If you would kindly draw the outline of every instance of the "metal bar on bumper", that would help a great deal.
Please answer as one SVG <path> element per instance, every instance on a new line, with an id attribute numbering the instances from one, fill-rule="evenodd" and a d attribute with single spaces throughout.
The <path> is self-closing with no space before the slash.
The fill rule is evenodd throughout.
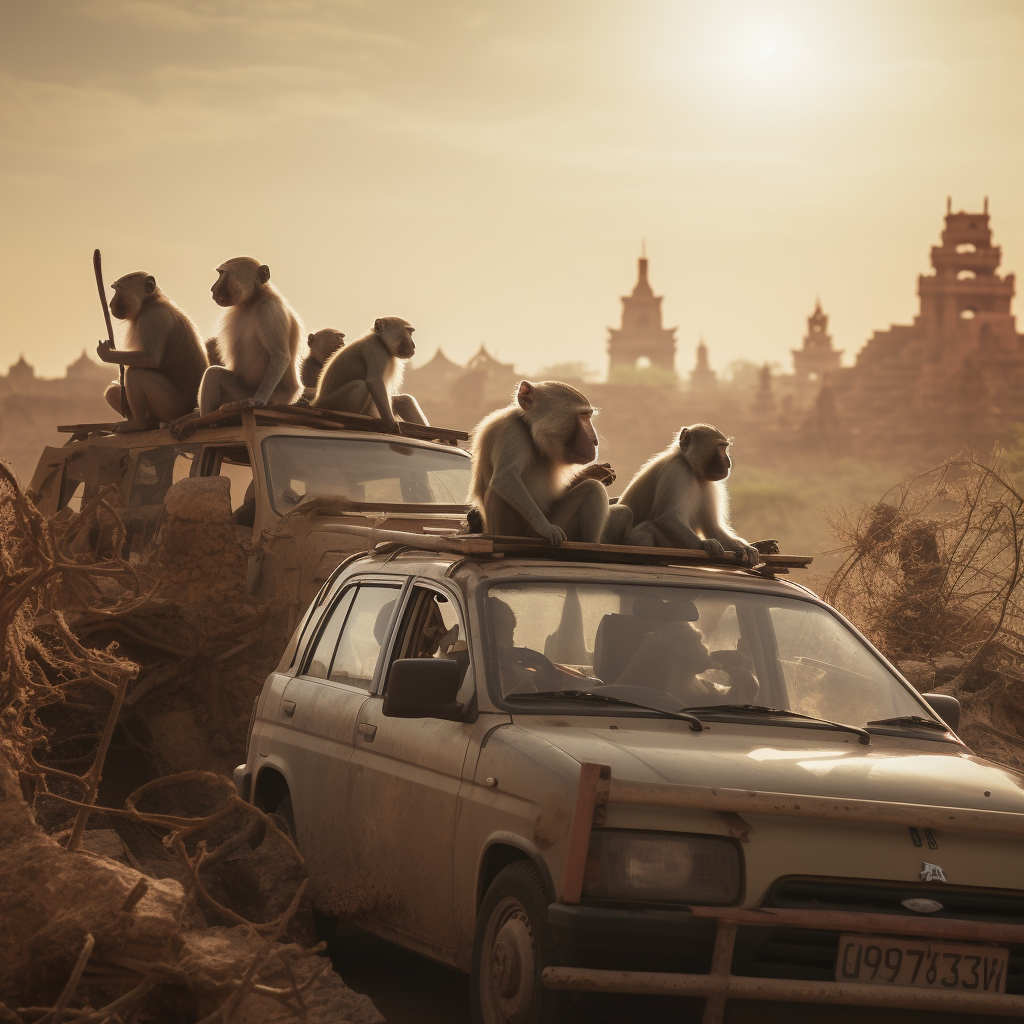
<path id="1" fill-rule="evenodd" d="M 863 983 L 851 984 L 716 975 L 700 975 L 604 970 L 549 966 L 543 973 L 543 982 L 549 988 L 572 991 L 703 997 L 718 1004 L 712 1017 L 705 1013 L 702 1024 L 719 1024 L 725 999 L 737 999 L 915 1009 L 1024 1018 L 1024 996 L 944 992 L 906 986 L 885 987 Z"/>
<path id="2" fill-rule="evenodd" d="M 789 794 L 659 783 L 636 783 L 612 779 L 608 798 L 609 802 L 625 804 L 702 809 L 725 812 L 802 817 L 938 829 L 953 829 L 991 834 L 1024 836 L 1024 813 L 942 807 L 871 800 Z"/>

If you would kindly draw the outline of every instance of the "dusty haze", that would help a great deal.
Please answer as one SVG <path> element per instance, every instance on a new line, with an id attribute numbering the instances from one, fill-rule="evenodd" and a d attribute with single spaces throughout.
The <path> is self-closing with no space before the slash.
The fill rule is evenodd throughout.
<path id="1" fill-rule="evenodd" d="M 912 318 L 914 287 L 946 203 L 975 210 L 988 194 L 1007 270 L 1024 268 L 1024 60 L 1024 5 L 1015 2 L 699 3 L 545 3 L 118 0 L 0 2 L 0 302 L 0 369 L 23 353 L 42 375 L 56 375 L 103 331 L 89 263 L 93 247 L 103 248 L 108 278 L 145 268 L 208 334 L 219 313 L 208 294 L 217 262 L 240 253 L 257 255 L 312 330 L 333 325 L 355 338 L 383 313 L 415 322 L 423 358 L 438 346 L 462 362 L 482 343 L 524 371 L 557 361 L 583 360 L 604 371 L 606 327 L 618 322 L 618 297 L 632 287 L 641 239 L 646 239 L 653 286 L 665 299 L 665 324 L 679 326 L 679 366 L 688 370 L 703 332 L 718 370 L 736 358 L 788 362 L 819 293 L 848 362 L 874 329 Z"/>

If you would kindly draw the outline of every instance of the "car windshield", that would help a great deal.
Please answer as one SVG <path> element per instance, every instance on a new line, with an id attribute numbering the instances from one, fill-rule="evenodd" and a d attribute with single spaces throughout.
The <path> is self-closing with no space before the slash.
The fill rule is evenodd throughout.
<path id="1" fill-rule="evenodd" d="M 485 599 L 485 615 L 492 658 L 491 679 L 503 700 L 520 710 L 549 711 L 559 691 L 579 714 L 616 714 L 612 703 L 585 698 L 591 694 L 667 711 L 697 709 L 700 715 L 742 714 L 767 720 L 756 708 L 771 709 L 857 726 L 896 716 L 929 715 L 928 710 L 855 634 L 826 609 L 808 601 L 724 589 L 537 581 L 492 585 Z"/>
<path id="2" fill-rule="evenodd" d="M 448 451 L 392 441 L 331 437 L 274 436 L 265 439 L 263 445 L 270 497 L 273 508 L 281 515 L 309 497 L 328 498 L 362 504 L 460 504 L 465 503 L 470 481 L 471 460 L 456 449 Z"/>

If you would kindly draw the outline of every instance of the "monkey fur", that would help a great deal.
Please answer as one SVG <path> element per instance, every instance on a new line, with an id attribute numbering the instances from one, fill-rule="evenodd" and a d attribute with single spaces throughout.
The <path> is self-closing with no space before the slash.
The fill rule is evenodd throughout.
<path id="1" fill-rule="evenodd" d="M 127 418 L 118 430 L 128 432 L 152 429 L 188 413 L 194 408 L 200 383 L 208 364 L 198 331 L 188 316 L 161 292 L 154 277 L 144 272 L 134 272 L 113 282 L 114 295 L 110 303 L 111 315 L 128 322 L 125 348 L 117 351 L 109 340 L 100 342 L 96 352 L 104 362 L 124 365 L 126 409 L 122 407 L 121 385 L 117 381 L 108 387 L 104 396 L 110 407 Z"/>
<path id="2" fill-rule="evenodd" d="M 725 483 L 732 465 L 729 453 L 730 440 L 714 427 L 706 424 L 695 424 L 682 429 L 677 439 L 663 452 L 651 458 L 634 476 L 619 499 L 619 505 L 631 510 L 634 525 L 625 542 L 632 545 L 672 547 L 703 550 L 718 558 L 728 551 L 737 552 L 744 564 L 757 565 L 760 556 L 756 549 L 731 531 L 728 522 L 728 494 Z"/>
<path id="3" fill-rule="evenodd" d="M 224 360 L 220 349 L 219 340 L 215 337 L 210 337 L 204 343 L 210 366 L 224 366 Z"/>
<path id="4" fill-rule="evenodd" d="M 218 266 L 218 278 L 211 288 L 212 297 L 217 304 L 227 308 L 219 333 L 220 348 L 225 358 L 226 366 L 211 366 L 204 375 L 200 391 L 199 412 L 204 415 L 229 402 L 243 402 L 255 406 L 291 403 L 297 396 L 299 388 L 295 365 L 303 328 L 298 316 L 270 281 L 270 268 L 251 257 L 235 257 Z"/>
<path id="5" fill-rule="evenodd" d="M 345 333 L 331 328 L 325 328 L 308 335 L 309 354 L 303 358 L 300 368 L 300 382 L 305 390 L 315 392 L 323 367 L 331 355 L 344 345 Z"/>
<path id="6" fill-rule="evenodd" d="M 413 396 L 397 393 L 404 374 L 405 362 L 415 354 L 415 344 L 411 336 L 415 328 L 399 317 L 384 317 L 376 320 L 372 332 L 349 345 L 339 348 L 327 361 L 320 375 L 313 406 L 334 411 L 371 414 L 375 409 L 389 433 L 399 433 L 396 414 L 406 421 L 427 425 L 427 419 Z"/>
<path id="7" fill-rule="evenodd" d="M 599 542 L 609 514 L 608 494 L 602 481 L 608 478 L 609 468 L 595 464 L 599 441 L 591 421 L 595 409 L 581 393 L 565 383 L 552 381 L 538 383 L 520 382 L 512 404 L 485 417 L 473 431 L 473 472 L 470 497 L 482 514 L 487 534 L 540 537 L 556 547 L 566 540 Z"/>

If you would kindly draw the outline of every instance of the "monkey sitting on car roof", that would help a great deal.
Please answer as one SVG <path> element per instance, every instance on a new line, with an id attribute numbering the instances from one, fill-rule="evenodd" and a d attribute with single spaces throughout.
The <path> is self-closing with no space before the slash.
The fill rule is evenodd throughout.
<path id="1" fill-rule="evenodd" d="M 725 485 L 732 463 L 729 455 L 730 439 L 710 424 L 695 424 L 682 429 L 677 439 L 663 452 L 650 459 L 631 480 L 619 500 L 619 507 L 627 507 L 632 513 L 633 525 L 624 542 L 631 545 L 697 549 L 719 558 L 726 551 L 736 552 L 746 565 L 757 565 L 761 558 L 757 549 L 731 531 L 728 520 L 728 494 Z"/>

